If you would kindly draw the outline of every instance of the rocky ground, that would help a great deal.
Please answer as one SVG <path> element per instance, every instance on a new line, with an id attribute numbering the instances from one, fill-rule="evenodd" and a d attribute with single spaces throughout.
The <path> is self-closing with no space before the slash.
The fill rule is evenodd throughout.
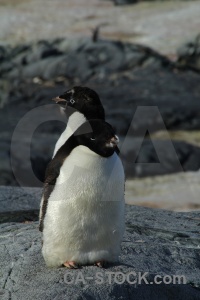
<path id="1" fill-rule="evenodd" d="M 39 231 L 36 213 L 36 207 L 38 214 L 40 189 L 20 189 L 7 187 L 0 190 L 4 195 L 4 209 L 0 208 L 0 214 L 4 216 L 4 223 L 0 224 L 0 294 L 3 300 L 16 299 L 31 299 L 39 300 L 44 298 L 49 300 L 56 299 L 121 299 L 137 299 L 148 300 L 167 299 L 177 299 L 198 300 L 200 287 L 199 264 L 200 260 L 199 253 L 200 242 L 199 237 L 199 214 L 194 212 L 178 213 L 153 209 L 134 206 L 126 206 L 126 232 L 123 239 L 119 264 L 111 266 L 106 269 L 100 269 L 94 266 L 83 267 L 78 270 L 67 270 L 65 268 L 49 269 L 45 266 L 41 253 L 41 235 Z M 124 273 L 125 278 L 131 272 L 136 272 L 136 276 L 129 279 L 132 280 L 137 279 L 137 284 L 131 284 L 122 278 Z M 155 284 L 155 275 L 160 275 L 159 280 L 163 280 L 167 274 L 166 283 Z M 94 283 L 98 271 L 103 279 L 103 284 Z M 68 280 L 79 278 L 81 271 L 81 280 L 67 285 Z M 109 285 L 107 272 L 113 272 Z M 175 276 L 183 276 L 179 284 Z M 145 279 L 140 281 L 140 275 L 145 274 Z M 170 279 L 175 283 L 168 284 Z M 23 223 L 16 223 L 20 219 Z M 9 217 L 8 210 L 12 211 Z M 121 276 L 117 271 L 123 273 Z M 93 280 L 87 278 L 92 276 Z"/>
<path id="2" fill-rule="evenodd" d="M 131 204 L 148 207 L 159 208 L 176 211 L 189 211 L 200 210 L 200 203 L 199 198 L 200 188 L 199 184 L 200 180 L 200 172 L 187 172 L 178 174 L 159 176 L 152 177 L 148 177 L 141 179 L 136 179 L 132 180 L 130 179 L 126 181 L 126 203 Z"/>

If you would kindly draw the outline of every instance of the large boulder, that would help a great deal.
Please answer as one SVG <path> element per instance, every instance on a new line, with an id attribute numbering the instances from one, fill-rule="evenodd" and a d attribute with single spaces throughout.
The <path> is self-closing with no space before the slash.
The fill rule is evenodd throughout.
<path id="1" fill-rule="evenodd" d="M 0 223 L 10 222 L 14 221 L 15 222 L 34 221 L 38 220 L 38 211 L 40 203 L 41 198 L 42 190 L 38 188 L 28 188 L 12 187 L 0 186 L 0 201 L 1 205 L 0 210 Z"/>
<path id="2" fill-rule="evenodd" d="M 18 123 L 31 109 L 52 103 L 51 99 L 74 85 L 87 85 L 98 92 L 106 111 L 106 118 L 116 129 L 122 140 L 127 136 L 127 132 L 131 133 L 131 138 L 143 137 L 144 131 L 155 132 L 159 130 L 200 130 L 199 74 L 190 70 L 180 71 L 175 63 L 171 62 L 168 58 L 147 47 L 134 44 L 98 39 L 94 42 L 89 39 L 83 38 L 81 39 L 58 39 L 50 41 L 41 41 L 24 45 L 1 47 L 0 71 L 1 75 L 0 88 L 0 124 L 1 130 L 0 169 L 4 175 L 0 178 L 0 183 L 6 185 L 16 184 L 10 165 L 10 145 L 13 132 Z M 44 121 L 40 115 L 36 115 L 27 125 L 28 129 L 36 119 L 40 125 L 33 136 L 31 147 L 31 162 L 34 171 L 39 180 L 43 180 L 45 168 L 52 155 L 53 148 L 66 123 L 60 123 L 56 104 L 52 106 L 52 113 L 57 121 L 50 121 L 42 124 Z M 165 142 L 160 142 L 164 159 L 158 167 L 133 169 L 131 165 L 126 173 L 130 176 L 142 176 L 171 173 L 180 170 L 164 146 Z M 174 146 L 183 170 L 197 170 L 199 166 L 199 151 L 198 147 L 174 141 Z M 28 147 L 26 143 L 29 134 L 24 138 L 20 137 L 19 151 L 14 152 L 14 168 L 19 169 L 25 174 L 29 171 L 23 155 Z M 157 157 L 154 148 L 149 140 L 145 140 L 138 161 L 150 163 L 157 161 Z M 138 107 L 147 107 L 141 115 L 136 114 Z M 134 145 L 138 146 L 137 139 L 133 144 L 132 151 L 134 152 Z M 29 181 L 27 185 L 35 185 Z"/>
<path id="3" fill-rule="evenodd" d="M 35 76 L 45 80 L 50 80 L 60 76 L 64 76 L 68 78 L 78 78 L 82 80 L 87 80 L 95 75 L 99 78 L 117 72 L 128 69 L 132 69 L 144 64 L 152 57 L 152 64 L 170 64 L 170 61 L 165 57 L 147 47 L 139 45 L 135 45 L 128 43 L 124 43 L 117 41 L 102 40 L 98 39 L 95 43 L 91 39 L 83 38 L 76 41 L 63 39 L 58 39 L 51 41 L 41 41 L 32 44 L 19 46 L 5 50 L 5 54 L 0 61 L 1 70 L 0 73 L 2 77 L 6 77 L 12 79 L 33 79 Z"/>
<path id="4" fill-rule="evenodd" d="M 199 300 L 200 279 L 199 235 L 198 231 L 199 225 L 198 212 L 182 213 L 177 213 L 134 206 L 126 206 L 126 230 L 121 247 L 121 254 L 119 264 L 111 266 L 106 269 L 100 269 L 95 266 L 88 266 L 75 270 L 69 270 L 62 267 L 49 269 L 45 265 L 41 252 L 41 234 L 38 230 L 38 222 L 12 223 L 4 223 L 0 225 L 0 294 L 3 300 L 16 299 L 28 299 L 33 300 L 50 299 L 70 299 L 74 300 L 87 299 L 136 299 L 145 300 L 150 299 L 155 300 L 159 299 L 194 300 Z M 11 189 L 10 193 L 15 201 L 20 204 L 19 190 L 15 192 L 18 198 L 14 199 L 15 189 Z M 30 196 L 30 191 L 26 191 L 28 200 Z M 32 189 L 32 196 L 37 194 Z"/>
<path id="5" fill-rule="evenodd" d="M 125 138 L 120 157 L 121 157 L 125 170 L 126 178 L 138 177 L 142 177 L 156 175 L 161 175 L 186 171 L 196 171 L 200 169 L 200 148 L 189 144 L 184 142 L 174 141 L 172 143 L 168 140 L 158 140 L 144 139 L 142 143 L 140 138 Z"/>
<path id="6" fill-rule="evenodd" d="M 169 210 L 186 212 L 187 211 L 200 210 L 200 203 L 199 199 L 200 189 L 200 171 L 196 172 L 189 172 L 179 173 L 161 176 L 154 176 L 142 178 L 127 179 L 125 184 L 126 196 L 126 203 L 133 205 L 137 205 L 149 207 L 154 208 L 159 208 Z"/>

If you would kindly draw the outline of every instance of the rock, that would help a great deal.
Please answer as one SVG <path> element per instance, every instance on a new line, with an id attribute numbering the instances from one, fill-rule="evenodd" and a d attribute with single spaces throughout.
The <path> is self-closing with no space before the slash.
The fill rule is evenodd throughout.
<path id="1" fill-rule="evenodd" d="M 32 78 L 36 76 L 49 80 L 54 79 L 59 76 L 76 77 L 76 76 L 84 80 L 103 72 L 107 74 L 128 68 L 132 69 L 144 63 L 150 57 L 152 57 L 161 64 L 166 61 L 170 65 L 170 61 L 165 57 L 147 47 L 114 41 L 99 40 L 95 43 L 89 39 L 85 38 L 77 41 L 61 39 L 52 41 L 40 41 L 36 43 L 28 45 L 22 45 L 7 51 L 7 59 L 9 63 L 7 63 L 5 57 L 2 62 L 1 73 L 5 76 L 9 77 L 13 79 L 20 76 L 23 78 Z M 46 76 L 46 71 L 51 68 L 50 76 Z"/>
<path id="2" fill-rule="evenodd" d="M 114 4 L 117 5 L 121 5 L 134 4 L 140 1 L 138 0 L 113 0 Z"/>
<path id="3" fill-rule="evenodd" d="M 5 223 L 0 225 L 0 249 L 1 253 L 0 260 L 1 273 L 0 282 L 0 294 L 4 300 L 13 299 L 73 299 L 132 299 L 134 294 L 134 299 L 150 299 L 154 300 L 161 299 L 195 300 L 199 299 L 200 280 L 199 261 L 199 216 L 198 212 L 182 213 L 177 213 L 134 206 L 126 206 L 126 230 L 121 247 L 121 254 L 119 264 L 111 266 L 107 269 L 100 269 L 94 266 L 87 266 L 77 270 L 69 270 L 64 268 L 50 269 L 45 266 L 41 253 L 41 234 L 38 230 L 38 222 L 23 223 Z M 177 275 L 182 276 L 179 284 L 175 279 Z M 161 284 L 154 284 L 156 274 L 158 279 Z M 129 276 L 130 272 L 135 272 L 136 276 Z M 136 284 L 130 284 L 134 279 L 138 280 Z M 110 272 L 111 280 L 109 285 L 108 272 Z M 174 279 L 176 284 L 167 284 Z M 96 277 L 98 272 L 98 277 L 102 277 L 102 282 Z M 13 188 L 11 194 L 15 194 Z"/>
<path id="4" fill-rule="evenodd" d="M 180 71 L 174 63 L 164 56 L 146 46 L 107 40 L 98 40 L 94 42 L 86 38 L 81 39 L 59 39 L 21 45 L 14 47 L 3 47 L 0 63 L 1 72 L 0 95 L 1 106 L 0 115 L 0 127 L 3 134 L 0 150 L 0 168 L 4 173 L 0 180 L 3 185 L 16 185 L 10 166 L 10 143 L 14 129 L 23 116 L 32 109 L 50 103 L 52 98 L 74 85 L 87 85 L 98 92 L 106 111 L 106 118 L 116 129 L 122 140 L 126 137 L 128 131 L 134 138 L 143 137 L 144 131 L 155 132 L 162 130 L 200 130 L 199 74 L 190 70 Z M 33 138 L 33 145 L 31 151 L 31 159 L 34 171 L 38 178 L 43 181 L 45 167 L 52 154 L 53 148 L 64 126 L 58 125 L 59 121 L 49 121 L 45 126 L 41 126 L 37 137 Z M 139 168 L 128 166 L 125 159 L 126 170 L 129 176 L 142 176 L 164 174 L 178 171 L 177 165 L 172 157 L 167 154 L 164 146 L 160 146 L 164 157 L 162 165 Z M 199 152 L 197 147 L 186 144 L 181 144 L 175 141 L 174 145 L 182 165 L 181 170 L 196 170 L 199 166 Z M 26 175 L 29 169 L 23 155 L 26 149 L 26 142 L 22 139 L 19 147 L 22 151 L 15 155 L 15 168 L 20 170 Z M 142 151 L 138 159 L 150 163 L 157 161 L 154 149 L 149 141 L 145 141 Z M 141 116 L 136 113 L 139 107 L 146 107 Z M 28 176 L 26 185 L 31 186 L 35 184 Z M 35 116 L 38 121 L 39 126 L 43 121 L 41 117 Z M 56 105 L 55 106 L 55 119 L 57 118 Z"/>
<path id="5" fill-rule="evenodd" d="M 174 131 L 164 131 L 160 130 L 162 131 L 158 131 L 152 134 L 151 137 L 154 139 L 163 140 L 163 139 L 165 140 L 169 138 L 173 141 L 173 140 L 180 141 L 184 141 L 190 144 L 196 145 L 196 146 L 200 147 L 200 133 L 197 129 L 197 131 L 186 131 L 182 130 Z"/>
<path id="6" fill-rule="evenodd" d="M 153 140 L 147 139 L 143 141 L 141 146 L 141 139 L 129 138 L 125 138 L 121 151 L 121 156 L 127 178 L 134 177 L 142 177 L 147 176 L 168 174 L 173 173 L 187 171 L 196 171 L 200 169 L 200 148 L 189 144 L 184 142 L 174 141 L 172 143 L 166 140 Z"/>
<path id="7" fill-rule="evenodd" d="M 200 171 L 196 172 L 182 172 L 177 174 L 173 174 L 160 176 L 147 177 L 143 178 L 127 179 L 126 182 L 126 203 L 133 205 L 137 205 L 149 207 L 154 208 L 158 208 L 176 211 L 187 211 L 200 210 L 200 203 L 199 199 L 200 189 Z"/>
<path id="8" fill-rule="evenodd" d="M 41 189 L 37 188 L 28 188 L 8 187 L 10 188 L 1 186 L 0 199 L 1 206 L 0 209 L 0 223 L 10 222 L 13 221 L 17 222 L 28 221 L 38 220 L 38 212 L 41 196 Z"/>
<path id="9" fill-rule="evenodd" d="M 177 54 L 178 54 L 177 65 L 178 66 L 182 68 L 189 68 L 198 72 L 200 72 L 200 34 L 198 34 L 195 38 L 187 42 L 178 49 Z"/>
<path id="10" fill-rule="evenodd" d="M 154 140 L 146 139 L 141 143 L 141 138 L 136 138 L 126 137 L 123 142 L 123 137 L 121 137 L 121 144 L 123 145 L 118 147 L 122 150 L 120 155 L 125 169 L 125 173 L 127 178 L 161 175 L 186 171 L 195 171 L 200 169 L 200 148 L 194 145 L 191 145 L 185 142 L 175 141 L 172 143 L 166 140 Z M 29 143 L 24 139 L 22 139 L 17 147 L 18 151 L 12 154 L 12 169 L 10 165 L 10 156 L 7 150 L 9 147 L 9 141 L 0 152 L 0 170 L 2 174 L 0 181 L 1 184 L 7 185 L 20 184 L 23 186 L 42 186 L 46 167 L 52 156 L 54 146 L 58 138 L 57 134 L 50 133 L 51 129 L 50 124 L 43 128 L 44 132 L 38 131 L 34 135 L 32 140 L 30 161 L 25 158 L 29 152 Z M 15 178 L 13 178 L 12 171 L 15 171 Z M 34 180 L 33 175 L 37 178 L 38 182 Z"/>
<path id="11" fill-rule="evenodd" d="M 146 0 L 107 0 L 105 1 L 111 1 L 116 5 L 126 5 L 135 4 L 141 2 Z M 145 1 L 151 1 L 149 2 L 154 1 L 158 1 L 156 0 L 147 0 Z M 167 1 L 165 0 L 160 0 L 161 2 L 163 1 Z M 189 1 L 191 0 L 187 0 L 185 1 Z"/>

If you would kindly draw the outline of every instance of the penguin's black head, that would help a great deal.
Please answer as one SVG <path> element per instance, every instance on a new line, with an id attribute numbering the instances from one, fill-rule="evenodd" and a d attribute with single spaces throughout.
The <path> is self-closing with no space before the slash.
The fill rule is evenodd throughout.
<path id="1" fill-rule="evenodd" d="M 95 91 L 87 87 L 76 86 L 69 90 L 68 90 L 61 95 L 53 99 L 56 103 L 60 104 L 64 109 L 67 115 L 69 116 L 76 111 L 77 111 L 83 114 L 86 118 L 87 119 L 105 119 L 105 115 L 103 106 L 102 105 L 98 95 Z"/>
<path id="2" fill-rule="evenodd" d="M 114 130 L 110 124 L 102 120 L 90 120 L 81 125 L 75 132 L 74 135 L 78 144 L 81 145 L 85 146 L 89 148 L 93 151 L 101 156 L 105 157 L 109 157 L 110 156 L 115 152 L 119 139 L 116 135 Z"/>

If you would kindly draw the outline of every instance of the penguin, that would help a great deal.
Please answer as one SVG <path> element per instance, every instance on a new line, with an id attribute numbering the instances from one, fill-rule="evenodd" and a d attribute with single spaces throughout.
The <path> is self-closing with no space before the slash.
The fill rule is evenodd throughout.
<path id="1" fill-rule="evenodd" d="M 47 266 L 54 267 L 64 266 L 68 268 L 76 268 L 83 265 L 89 265 L 94 264 L 100 267 L 104 266 L 109 263 L 117 262 L 120 252 L 120 246 L 124 230 L 124 170 L 120 159 L 115 150 L 119 141 L 111 125 L 102 120 L 91 120 L 85 122 L 75 131 L 58 151 L 47 167 L 43 195 L 48 201 L 42 204 L 40 218 L 40 230 L 43 231 L 43 240 L 42 253 Z"/>
<path id="2" fill-rule="evenodd" d="M 87 87 L 78 86 L 74 86 L 74 87 L 66 91 L 62 94 L 52 99 L 56 104 L 60 105 L 61 109 L 66 115 L 68 119 L 67 125 L 63 133 L 62 133 L 55 146 L 52 158 L 54 158 L 57 152 L 60 148 L 68 139 L 74 132 L 77 128 L 87 120 L 92 119 L 98 119 L 105 120 L 105 112 L 99 97 L 97 93 L 93 90 Z M 40 208 L 44 206 L 47 201 L 48 196 L 49 195 L 45 193 L 41 199 Z M 40 214 L 39 218 L 41 218 L 42 209 L 40 209 Z M 117 146 L 116 151 L 119 155 L 119 150 Z"/>
<path id="3" fill-rule="evenodd" d="M 92 119 L 100 119 L 105 120 L 105 112 L 99 97 L 97 93 L 93 90 L 87 87 L 76 86 L 68 90 L 61 95 L 51 99 L 61 106 L 61 108 L 67 116 L 68 120 L 67 127 L 61 135 L 57 142 L 53 154 L 53 158 L 58 150 L 67 140 L 77 128 L 87 120 Z"/>

